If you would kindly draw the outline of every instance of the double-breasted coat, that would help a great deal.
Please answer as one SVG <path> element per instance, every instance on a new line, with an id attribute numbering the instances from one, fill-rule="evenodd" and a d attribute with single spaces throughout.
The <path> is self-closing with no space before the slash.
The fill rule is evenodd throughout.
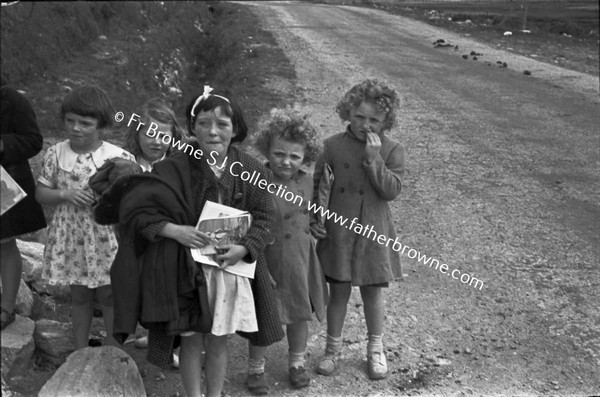
<path id="1" fill-rule="evenodd" d="M 380 134 L 382 144 L 379 154 L 370 164 L 366 162 L 365 142 L 358 140 L 347 130 L 342 133 L 334 135 L 325 140 L 323 152 L 316 162 L 314 175 L 315 193 L 323 171 L 323 166 L 326 162 L 332 169 L 334 177 L 328 208 L 330 212 L 335 212 L 338 217 L 333 216 L 325 222 L 327 237 L 318 241 L 317 250 L 325 276 L 357 286 L 386 283 L 401 276 L 400 260 L 398 252 L 394 251 L 388 239 L 395 240 L 396 234 L 389 203 L 396 198 L 401 191 L 405 169 L 405 148 L 400 143 Z"/>
<path id="2" fill-rule="evenodd" d="M 283 324 L 290 324 L 298 322 L 311 320 L 313 311 L 320 322 L 324 319 L 328 297 L 327 288 L 324 276 L 317 257 L 315 244 L 310 229 L 310 219 L 308 207 L 308 202 L 312 197 L 313 185 L 312 176 L 301 170 L 287 183 L 286 191 L 293 193 L 297 197 L 302 197 L 302 203 L 297 200 L 290 201 L 278 196 L 274 197 L 275 205 L 278 218 L 272 233 L 272 243 L 266 246 L 265 255 L 269 271 L 276 283 L 275 289 L 280 317 Z"/>

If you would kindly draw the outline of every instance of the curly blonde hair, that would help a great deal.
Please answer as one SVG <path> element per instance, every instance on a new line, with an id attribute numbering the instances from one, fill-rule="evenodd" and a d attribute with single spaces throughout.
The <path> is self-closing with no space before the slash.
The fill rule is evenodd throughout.
<path id="1" fill-rule="evenodd" d="M 386 113 L 386 115 L 382 130 L 389 130 L 396 124 L 397 110 L 400 105 L 400 100 L 395 90 L 384 83 L 374 79 L 367 79 L 351 88 L 344 96 L 336 106 L 336 111 L 343 122 L 350 121 L 351 110 L 359 106 L 364 102 L 374 103 L 378 110 Z"/>
<path id="2" fill-rule="evenodd" d="M 267 159 L 269 154 L 271 146 L 275 137 L 281 138 L 296 143 L 305 145 L 304 156 L 304 163 L 315 162 L 321 150 L 321 133 L 313 126 L 309 120 L 309 114 L 302 113 L 298 107 L 291 107 L 289 106 L 284 109 L 276 108 L 272 108 L 268 116 L 264 116 L 260 119 L 259 124 L 258 132 L 253 138 L 253 144 Z"/>

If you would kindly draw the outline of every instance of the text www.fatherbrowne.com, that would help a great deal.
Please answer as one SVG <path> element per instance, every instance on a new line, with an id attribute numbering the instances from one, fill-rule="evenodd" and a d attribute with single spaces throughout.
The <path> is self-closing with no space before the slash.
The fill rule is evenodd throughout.
<path id="1" fill-rule="evenodd" d="M 308 201 L 308 209 L 317 215 L 321 215 L 323 219 L 331 220 L 340 226 L 345 227 L 360 235 L 387 247 L 391 244 L 393 250 L 406 255 L 411 259 L 417 258 L 418 262 L 440 271 L 442 274 L 446 274 L 456 280 L 482 290 L 484 282 L 472 276 L 457 269 L 450 270 L 447 264 L 442 264 L 435 258 L 429 257 L 414 249 L 400 243 L 397 238 L 392 239 L 374 230 L 373 226 L 359 224 L 357 218 L 352 219 L 347 226 L 348 219 L 319 205 Z M 216 152 L 210 152 L 206 160 L 209 165 L 222 169 L 229 165 L 229 173 L 243 180 L 297 205 L 302 206 L 304 198 L 289 191 L 286 186 L 274 184 L 261 177 L 260 173 L 256 171 L 251 172 L 244 170 L 244 165 L 237 161 L 228 164 L 227 158 L 219 166 L 216 162 Z M 158 124 L 151 122 L 145 134 L 186 153 L 190 149 L 188 154 L 199 160 L 206 156 L 201 149 L 197 148 L 182 140 L 175 139 L 171 136 L 158 130 Z M 134 122 L 138 122 L 137 131 L 143 126 L 140 115 L 133 113 L 127 124 L 128 128 Z M 123 121 L 125 116 L 123 112 L 117 112 L 114 119 L 118 122 Z"/>
<path id="2" fill-rule="evenodd" d="M 444 263 L 440 264 L 438 260 L 432 257 L 429 257 L 414 249 L 400 243 L 397 237 L 393 239 L 382 234 L 378 234 L 371 225 L 363 225 L 357 222 L 359 218 L 353 218 L 348 226 L 347 224 L 349 219 L 338 214 L 309 201 L 308 206 L 309 210 L 318 215 L 320 215 L 325 219 L 329 220 L 333 219 L 334 223 L 351 230 L 355 233 L 364 237 L 369 238 L 378 243 L 387 247 L 391 244 L 393 250 L 405 254 L 412 259 L 416 258 L 420 264 L 426 265 L 461 282 L 480 290 L 483 288 L 484 282 L 466 273 L 462 273 L 459 269 L 450 270 L 448 265 Z"/>

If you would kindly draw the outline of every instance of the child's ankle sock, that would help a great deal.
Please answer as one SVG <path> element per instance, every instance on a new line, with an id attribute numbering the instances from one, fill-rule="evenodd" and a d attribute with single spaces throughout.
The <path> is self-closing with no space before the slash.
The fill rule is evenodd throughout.
<path id="1" fill-rule="evenodd" d="M 248 361 L 248 374 L 252 375 L 253 374 L 259 374 L 264 373 L 264 369 L 266 361 L 266 358 L 262 357 L 264 358 L 259 359 L 255 359 L 249 358 Z"/>
<path id="2" fill-rule="evenodd" d="M 380 335 L 368 335 L 368 339 L 367 350 L 368 353 L 375 352 L 383 352 L 383 336 L 382 334 Z"/>
<path id="3" fill-rule="evenodd" d="M 304 367 L 305 365 L 305 351 L 299 352 L 295 352 L 289 351 L 289 368 L 294 368 Z"/>
<path id="4" fill-rule="evenodd" d="M 338 337 L 334 337 L 328 334 L 327 336 L 326 349 L 326 353 L 335 354 L 340 353 L 342 348 L 342 344 L 343 338 L 341 335 Z"/>

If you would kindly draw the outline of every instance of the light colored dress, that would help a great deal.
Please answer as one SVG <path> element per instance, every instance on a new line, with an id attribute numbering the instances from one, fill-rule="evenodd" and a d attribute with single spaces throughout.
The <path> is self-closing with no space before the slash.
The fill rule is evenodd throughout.
<path id="1" fill-rule="evenodd" d="M 250 283 L 250 279 L 229 273 L 214 266 L 203 264 L 202 267 L 207 284 L 207 292 L 209 304 L 213 315 L 213 321 L 211 333 L 218 336 L 232 334 L 238 331 L 249 332 L 254 332 L 258 331 L 258 326 L 256 317 L 254 299 Z"/>
<path id="2" fill-rule="evenodd" d="M 112 226 L 99 225 L 94 220 L 92 208 L 81 208 L 65 201 L 57 206 L 48 230 L 47 239 L 44 252 L 44 262 L 43 277 L 55 285 L 83 285 L 91 289 L 110 284 L 109 271 L 118 248 L 117 240 Z M 88 185 L 90 177 L 110 158 L 119 157 L 135 161 L 134 155 L 106 141 L 93 153 L 77 154 L 71 148 L 68 140 L 50 147 L 45 154 L 41 174 L 37 181 L 51 189 L 81 189 L 93 192 Z"/>
<path id="3" fill-rule="evenodd" d="M 211 334 L 219 336 L 232 334 L 238 331 L 247 332 L 254 332 L 258 331 L 258 326 L 255 308 L 254 298 L 249 278 L 236 275 L 211 265 L 206 264 L 202 264 L 203 273 L 207 283 L 207 292 L 209 304 L 213 317 Z M 222 204 L 222 193 L 220 190 L 218 203 Z"/>

